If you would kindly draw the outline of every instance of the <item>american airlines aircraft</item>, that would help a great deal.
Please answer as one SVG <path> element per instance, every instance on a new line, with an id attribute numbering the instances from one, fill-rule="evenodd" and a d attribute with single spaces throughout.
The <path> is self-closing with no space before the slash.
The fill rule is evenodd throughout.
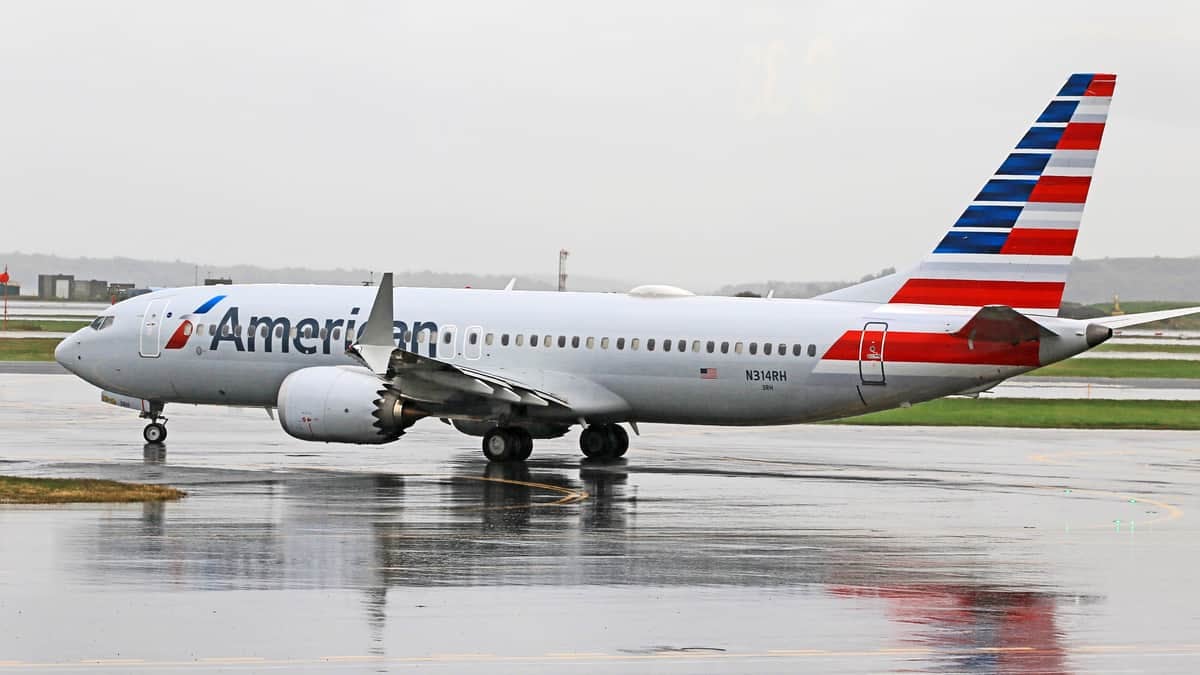
<path id="1" fill-rule="evenodd" d="M 274 408 L 286 433 L 304 440 L 368 444 L 392 442 L 422 418 L 442 419 L 467 434 L 480 437 L 489 461 L 521 461 L 531 455 L 533 439 L 557 439 L 579 423 L 581 449 L 587 457 L 621 457 L 638 422 L 720 425 L 794 424 L 857 415 L 951 395 L 984 391 L 1003 380 L 1080 353 L 1109 339 L 1113 329 L 1198 312 L 1200 307 L 1086 320 L 1057 317 L 1114 86 L 1114 74 L 1074 74 L 1069 79 L 926 258 L 909 270 L 806 300 L 701 297 L 670 286 L 642 286 L 624 294 L 406 288 L 394 289 L 390 272 L 378 288 L 300 285 L 245 285 L 164 289 L 116 304 L 59 345 L 54 356 L 63 366 L 103 390 L 102 400 L 141 411 L 148 443 L 166 439 L 163 409 L 168 402 Z"/>

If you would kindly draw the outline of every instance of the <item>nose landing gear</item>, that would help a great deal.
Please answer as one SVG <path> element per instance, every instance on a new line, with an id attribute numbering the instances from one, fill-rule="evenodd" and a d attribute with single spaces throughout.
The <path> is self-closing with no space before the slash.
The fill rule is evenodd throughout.
<path id="1" fill-rule="evenodd" d="M 163 403 L 151 402 L 149 410 L 144 411 L 139 415 L 141 418 L 152 420 L 143 428 L 143 437 L 146 442 L 152 444 L 160 444 L 164 442 L 167 436 L 167 431 L 165 423 L 168 419 L 162 416 L 163 408 Z"/>

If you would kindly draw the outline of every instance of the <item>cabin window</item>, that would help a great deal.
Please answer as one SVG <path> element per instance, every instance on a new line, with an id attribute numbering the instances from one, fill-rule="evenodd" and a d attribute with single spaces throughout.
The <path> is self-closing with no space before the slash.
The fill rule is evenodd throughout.
<path id="1" fill-rule="evenodd" d="M 640 343 L 640 338 L 633 338 L 630 342 L 630 349 L 635 351 L 639 349 Z"/>
<path id="2" fill-rule="evenodd" d="M 725 341 L 724 340 L 721 344 L 721 348 L 720 350 L 722 354 L 727 354 L 729 351 L 729 342 Z"/>
<path id="3" fill-rule="evenodd" d="M 565 348 L 567 341 L 566 336 L 559 336 L 557 342 L 559 348 Z"/>
<path id="4" fill-rule="evenodd" d="M 531 347 L 537 347 L 539 344 L 539 336 L 536 334 L 531 334 L 530 338 L 529 343 Z"/>
<path id="5" fill-rule="evenodd" d="M 549 335 L 543 337 L 543 347 L 548 348 L 553 347 L 553 337 Z"/>
<path id="6" fill-rule="evenodd" d="M 478 333 L 473 331 L 468 331 L 467 336 L 467 340 L 469 345 L 474 345 L 478 344 Z"/>
<path id="7" fill-rule="evenodd" d="M 756 342 L 751 342 L 748 346 L 749 354 L 756 355 L 758 350 L 758 346 Z"/>
<path id="8" fill-rule="evenodd" d="M 779 356 L 786 356 L 787 347 L 785 343 L 780 343 L 778 346 L 778 350 L 777 352 Z"/>
<path id="9" fill-rule="evenodd" d="M 332 339 L 336 341 L 340 339 L 341 335 L 341 327 L 334 327 L 332 334 Z"/>
<path id="10" fill-rule="evenodd" d="M 677 342 L 677 351 L 682 352 L 686 352 L 687 341 L 683 339 L 679 339 Z"/>
<path id="11" fill-rule="evenodd" d="M 768 356 L 772 354 L 773 350 L 773 343 L 764 343 L 763 348 L 763 354 Z"/>
<path id="12" fill-rule="evenodd" d="M 624 350 L 625 346 L 626 339 L 623 337 L 619 337 L 616 342 L 616 346 L 617 350 Z"/>
<path id="13" fill-rule="evenodd" d="M 652 338 L 647 340 L 647 351 L 654 351 L 655 349 L 656 340 Z"/>
<path id="14" fill-rule="evenodd" d="M 734 346 L 734 352 L 737 354 L 743 354 L 744 346 L 742 342 L 736 342 Z"/>
<path id="15" fill-rule="evenodd" d="M 595 345 L 595 337 L 588 337 L 586 340 L 586 349 L 594 349 Z"/>
<path id="16" fill-rule="evenodd" d="M 672 348 L 672 341 L 668 339 L 663 341 L 663 352 L 670 352 Z"/>
<path id="17" fill-rule="evenodd" d="M 524 342 L 524 334 L 516 334 L 515 339 L 515 345 L 519 347 L 519 346 L 523 346 Z"/>
<path id="18" fill-rule="evenodd" d="M 807 350 L 807 355 L 810 357 L 816 357 L 816 344 L 809 344 Z"/>
<path id="19" fill-rule="evenodd" d="M 692 351 L 698 353 L 701 349 L 701 342 L 698 340 L 694 340 L 692 343 Z"/>
<path id="20" fill-rule="evenodd" d="M 488 346 L 493 346 L 495 337 L 493 333 L 487 333 L 485 337 L 485 344 Z"/>
<path id="21" fill-rule="evenodd" d="M 275 334 L 276 338 L 284 338 L 284 329 L 283 325 L 277 325 L 275 329 Z"/>
<path id="22" fill-rule="evenodd" d="M 216 333 L 216 324 L 210 324 L 208 327 L 208 331 L 210 336 L 214 336 Z"/>
<path id="23" fill-rule="evenodd" d="M 573 348 L 579 348 L 580 344 L 580 337 L 578 336 L 573 336 L 571 341 L 572 347 Z"/>
<path id="24" fill-rule="evenodd" d="M 708 341 L 706 345 L 706 349 L 707 353 L 714 353 L 715 349 L 715 341 Z"/>
<path id="25" fill-rule="evenodd" d="M 803 346 L 802 344 L 794 344 L 792 350 L 793 356 L 799 356 L 802 354 Z"/>
<path id="26" fill-rule="evenodd" d="M 510 341 L 510 337 L 507 333 L 501 335 L 500 342 L 501 346 L 508 346 Z"/>
<path id="27" fill-rule="evenodd" d="M 454 335 L 448 331 L 443 333 L 442 340 L 442 344 L 449 345 L 452 341 Z"/>
<path id="28" fill-rule="evenodd" d="M 607 350 L 609 347 L 609 337 L 602 337 L 600 341 L 600 346 L 602 350 Z"/>

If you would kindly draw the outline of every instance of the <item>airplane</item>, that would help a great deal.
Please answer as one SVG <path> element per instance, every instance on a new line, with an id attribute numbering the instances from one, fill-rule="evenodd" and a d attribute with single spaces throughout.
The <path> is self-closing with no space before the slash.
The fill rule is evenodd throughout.
<path id="1" fill-rule="evenodd" d="M 1114 329 L 1200 312 L 1199 307 L 1081 320 L 1057 316 L 1116 80 L 1113 74 L 1072 74 L 934 248 L 914 268 L 809 299 L 704 297 L 670 286 L 641 286 L 623 294 L 465 289 L 395 288 L 388 272 L 377 288 L 310 285 L 238 285 L 165 289 L 117 303 L 56 347 L 55 358 L 63 367 L 102 389 L 101 400 L 140 411 L 149 444 L 166 440 L 166 404 L 203 404 L 267 408 L 290 436 L 311 441 L 377 445 L 394 441 L 423 418 L 439 419 L 481 440 L 484 455 L 495 463 L 527 460 L 535 439 L 554 439 L 580 424 L 579 446 L 588 458 L 622 457 L 639 423 L 747 426 L 797 424 L 848 417 L 952 395 L 982 392 L 1011 377 L 1069 358 L 1109 340 Z"/>

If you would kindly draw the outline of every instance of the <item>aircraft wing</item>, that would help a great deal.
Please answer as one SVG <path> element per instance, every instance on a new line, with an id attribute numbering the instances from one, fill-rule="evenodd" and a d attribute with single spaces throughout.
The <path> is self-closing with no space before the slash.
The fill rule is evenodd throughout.
<path id="1" fill-rule="evenodd" d="M 564 408 L 562 413 L 580 416 L 611 415 L 629 410 L 627 402 L 597 382 L 568 374 L 550 371 L 525 371 L 502 369 L 487 371 L 418 354 L 395 346 L 393 335 L 392 273 L 385 273 L 360 339 L 346 352 L 381 378 L 395 383 L 402 397 L 420 401 L 442 403 L 465 396 L 517 405 Z M 530 384 L 531 379 L 540 385 Z"/>

